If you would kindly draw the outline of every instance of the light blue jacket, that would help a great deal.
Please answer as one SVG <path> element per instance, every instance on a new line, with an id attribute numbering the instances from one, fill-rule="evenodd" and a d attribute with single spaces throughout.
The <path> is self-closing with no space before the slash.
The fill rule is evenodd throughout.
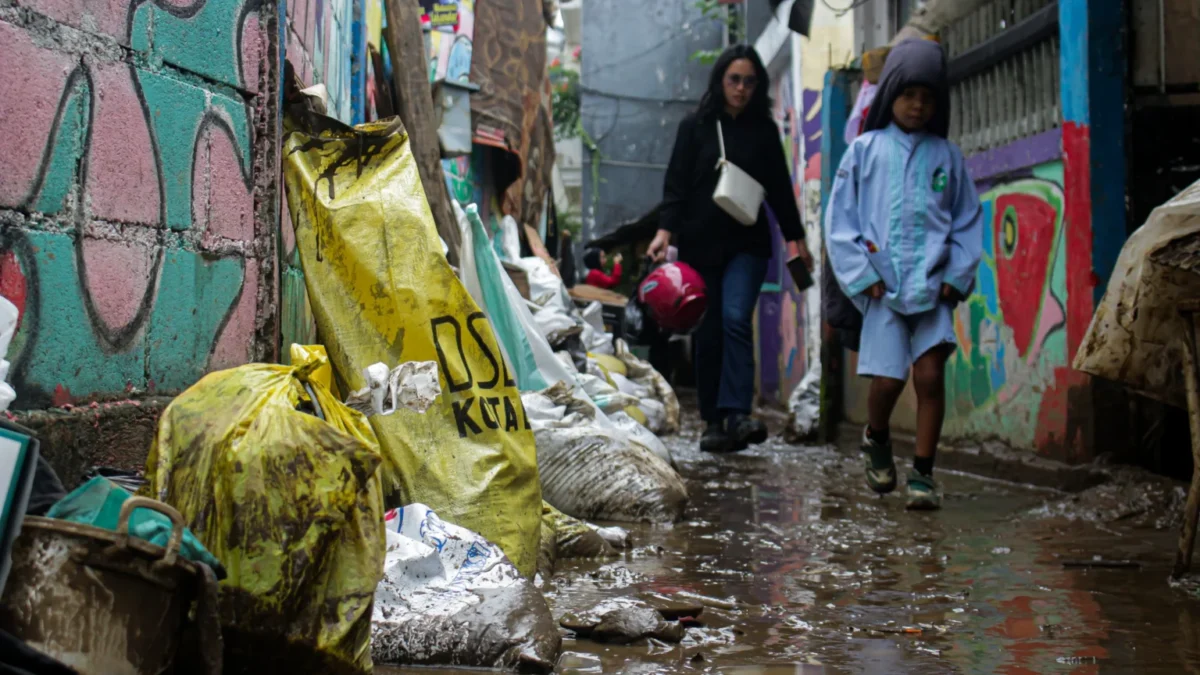
<path id="1" fill-rule="evenodd" d="M 885 304 L 900 314 L 914 315 L 936 307 L 943 282 L 967 295 L 971 292 L 982 253 L 982 207 L 960 150 L 950 141 L 930 133 L 905 133 L 893 123 L 885 129 L 863 133 L 852 142 L 841 161 L 830 195 L 824 225 L 827 250 L 837 282 L 861 312 L 866 310 L 866 289 L 882 280 L 886 287 Z"/>

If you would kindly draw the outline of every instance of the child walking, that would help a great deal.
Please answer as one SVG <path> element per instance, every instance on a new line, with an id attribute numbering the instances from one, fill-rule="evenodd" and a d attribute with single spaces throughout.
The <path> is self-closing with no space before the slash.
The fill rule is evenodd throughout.
<path id="1" fill-rule="evenodd" d="M 864 316 L 857 374 L 871 378 L 867 423 L 862 442 L 868 485 L 881 495 L 893 491 L 898 483 L 890 436 L 889 420 L 911 371 L 918 401 L 915 459 L 907 480 L 907 506 L 911 509 L 939 509 L 941 493 L 932 475 L 945 410 L 945 363 L 956 347 L 952 309 L 972 291 L 982 246 L 982 208 L 958 147 L 947 140 L 950 111 L 944 52 L 936 42 L 918 39 L 900 42 L 887 56 L 877 94 L 866 118 L 866 131 L 850 145 L 837 171 L 824 224 L 828 253 L 836 281 Z"/>

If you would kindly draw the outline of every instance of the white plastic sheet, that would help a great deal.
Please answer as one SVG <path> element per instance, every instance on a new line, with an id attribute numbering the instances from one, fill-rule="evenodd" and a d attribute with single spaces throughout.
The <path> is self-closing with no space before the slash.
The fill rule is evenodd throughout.
<path id="1" fill-rule="evenodd" d="M 9 345 L 16 329 L 19 313 L 15 305 L 3 297 L 0 297 L 0 412 L 4 412 L 16 397 L 15 391 L 7 382 L 7 377 L 10 365 L 6 358 Z"/>
<path id="2" fill-rule="evenodd" d="M 514 320 L 515 335 L 511 336 L 511 341 L 520 344 L 522 349 L 528 348 L 537 371 L 537 376 L 522 378 L 522 390 L 537 390 L 561 381 L 574 385 L 575 381 L 571 372 L 558 360 L 512 279 L 500 267 L 500 263 L 490 246 L 475 246 L 475 238 L 481 229 L 472 226 L 466 213 L 455 204 L 455 210 L 460 219 L 460 227 L 462 231 L 462 246 L 460 254 L 461 274 L 465 288 L 492 320 L 497 332 L 501 333 L 493 317 L 503 312 Z M 480 274 L 479 266 L 481 262 L 492 265 L 498 272 L 486 277 Z M 484 286 L 485 282 L 500 287 L 491 293 L 485 293 Z M 480 261 L 479 256 L 490 256 L 491 260 Z"/>
<path id="3" fill-rule="evenodd" d="M 1125 241 L 1107 288 L 1072 364 L 1075 369 L 1122 383 L 1143 395 L 1186 409 L 1180 341 L 1186 330 L 1178 308 L 1181 301 L 1200 297 L 1200 274 L 1161 264 L 1154 260 L 1154 254 L 1180 238 L 1200 232 L 1200 185 L 1198 181 L 1153 211 L 1146 223 Z"/>
<path id="4" fill-rule="evenodd" d="M 499 254 L 502 259 L 509 262 L 515 262 L 520 259 L 520 241 L 518 225 L 514 218 L 510 215 L 505 215 L 500 222 L 500 230 L 497 234 Z"/>
<path id="5" fill-rule="evenodd" d="M 654 454 L 667 463 L 673 465 L 673 460 L 669 450 L 666 446 L 652 431 L 624 412 L 617 412 L 609 415 L 610 420 L 616 428 L 623 431 L 634 441 L 651 450 Z"/>
<path id="6" fill-rule="evenodd" d="M 790 431 L 798 438 L 804 438 L 810 436 L 816 428 L 820 418 L 820 402 L 821 368 L 819 362 L 815 362 L 805 375 L 790 396 L 788 403 Z"/>

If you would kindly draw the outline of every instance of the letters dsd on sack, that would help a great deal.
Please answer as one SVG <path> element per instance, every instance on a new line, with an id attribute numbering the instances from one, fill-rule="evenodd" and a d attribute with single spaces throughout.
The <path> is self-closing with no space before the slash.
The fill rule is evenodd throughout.
<path id="1" fill-rule="evenodd" d="M 484 312 L 474 312 L 466 317 L 464 327 L 455 316 L 447 315 L 435 318 L 431 322 L 435 347 L 450 393 L 465 392 L 474 386 L 481 390 L 490 391 L 503 387 L 515 392 L 516 385 L 501 354 L 498 359 L 497 353 L 484 338 L 481 329 L 490 333 L 490 326 Z M 531 429 L 519 396 L 515 395 L 471 396 L 452 402 L 452 409 L 460 438 L 483 433 L 487 430 L 503 430 L 507 432 Z M 478 374 L 471 371 L 464 347 L 464 328 L 466 333 L 491 367 L 491 373 Z M 458 363 L 452 369 L 448 358 L 458 358 Z M 488 379 L 479 379 L 484 374 Z"/>

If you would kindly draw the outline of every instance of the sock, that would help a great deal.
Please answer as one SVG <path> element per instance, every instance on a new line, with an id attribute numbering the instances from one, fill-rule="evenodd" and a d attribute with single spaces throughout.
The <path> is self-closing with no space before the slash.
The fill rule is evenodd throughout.
<path id="1" fill-rule="evenodd" d="M 879 445 L 887 445 L 890 437 L 890 429 L 878 430 L 875 429 L 868 424 L 866 433 L 868 438 L 875 443 Z"/>
<path id="2" fill-rule="evenodd" d="M 927 477 L 931 477 L 935 458 L 931 456 L 932 457 L 914 457 L 913 464 L 916 471 L 922 475 Z"/>

